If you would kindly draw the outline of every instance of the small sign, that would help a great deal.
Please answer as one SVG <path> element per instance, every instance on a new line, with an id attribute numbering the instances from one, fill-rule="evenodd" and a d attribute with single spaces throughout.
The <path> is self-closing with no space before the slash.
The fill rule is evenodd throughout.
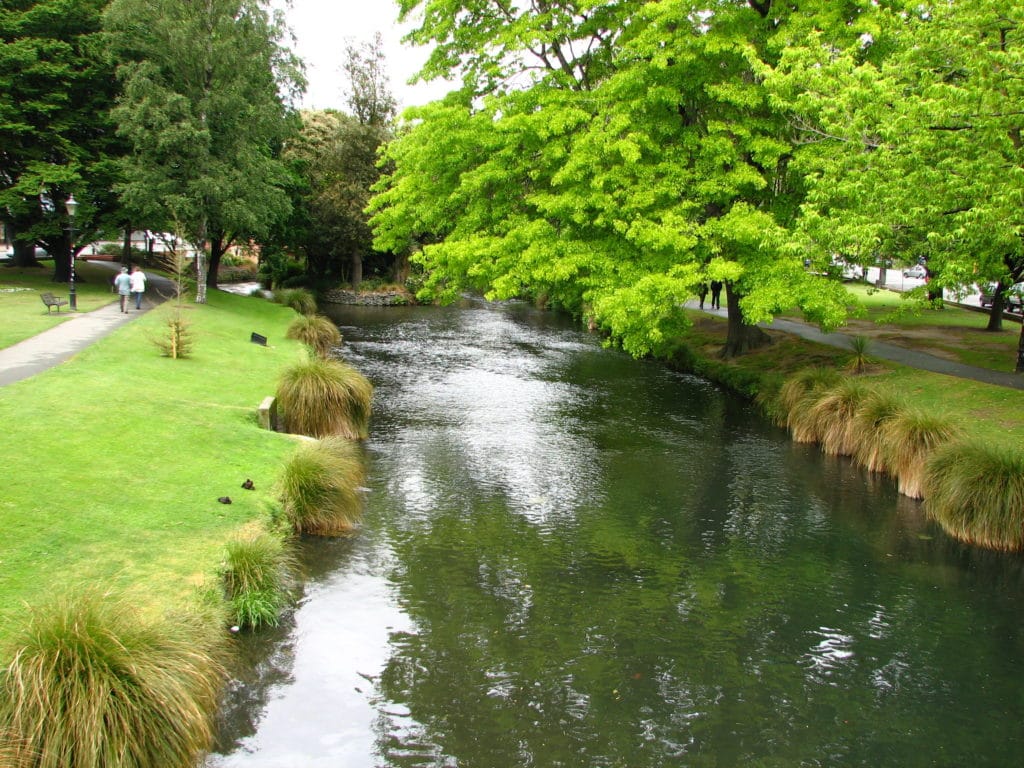
<path id="1" fill-rule="evenodd" d="M 267 338 L 264 336 L 254 332 L 251 335 L 251 342 L 257 344 L 264 346 L 267 346 Z"/>

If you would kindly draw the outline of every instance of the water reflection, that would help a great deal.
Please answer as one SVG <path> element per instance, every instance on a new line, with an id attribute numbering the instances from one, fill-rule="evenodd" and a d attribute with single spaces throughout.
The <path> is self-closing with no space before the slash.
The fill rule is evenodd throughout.
<path id="1" fill-rule="evenodd" d="M 1017 690 L 1024 663 L 1020 559 L 974 552 L 947 540 L 886 482 L 786 438 L 742 404 L 700 380 L 600 349 L 595 340 L 521 307 L 454 309 L 355 310 L 340 317 L 348 358 L 376 384 L 375 416 L 368 448 L 371 488 L 363 531 L 351 542 L 310 544 L 321 554 L 291 631 L 269 646 L 291 665 L 276 678 L 252 685 L 250 715 L 225 742 L 238 748 L 210 760 L 215 766 L 579 766 L 1008 765 L 1024 744 L 1024 704 Z"/>

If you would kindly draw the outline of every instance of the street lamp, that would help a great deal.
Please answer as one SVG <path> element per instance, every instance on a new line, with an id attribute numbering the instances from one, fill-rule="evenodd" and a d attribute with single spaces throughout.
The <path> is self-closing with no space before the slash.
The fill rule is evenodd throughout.
<path id="1" fill-rule="evenodd" d="M 75 283 L 75 261 L 74 252 L 75 230 L 75 215 L 78 207 L 78 203 L 72 193 L 66 201 L 66 208 L 69 219 L 70 272 L 69 275 L 69 307 L 72 311 L 77 309 L 77 305 Z"/>

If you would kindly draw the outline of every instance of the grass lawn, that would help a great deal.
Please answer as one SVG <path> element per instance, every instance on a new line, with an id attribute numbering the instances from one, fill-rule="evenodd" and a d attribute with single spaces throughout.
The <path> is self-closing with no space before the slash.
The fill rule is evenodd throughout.
<path id="1" fill-rule="evenodd" d="M 256 406 L 275 390 L 279 371 L 305 354 L 304 347 L 284 337 L 295 311 L 258 299 L 211 291 L 208 305 L 183 308 L 195 335 L 194 355 L 185 360 L 162 358 L 151 340 L 161 332 L 172 309 L 168 304 L 141 316 L 55 369 L 0 390 L 0 421 L 4 426 L 3 454 L 5 487 L 0 503 L 0 612 L 0 639 L 18 622 L 19 605 L 36 603 L 68 585 L 90 584 L 136 595 L 141 610 L 156 610 L 180 603 L 195 586 L 211 580 L 217 572 L 227 536 L 274 505 L 273 487 L 285 457 L 295 449 L 294 438 L 258 428 Z M 19 302 L 0 304 L 0 326 L 26 312 Z M 253 330 L 271 340 L 267 348 L 249 342 Z M 255 492 L 240 488 L 246 478 L 254 480 Z M 220 496 L 230 496 L 233 505 L 217 503 Z"/>
<path id="2" fill-rule="evenodd" d="M 72 315 L 67 306 L 62 307 L 59 315 L 54 308 L 48 312 L 40 297 L 42 292 L 50 292 L 64 299 L 68 299 L 68 283 L 52 283 L 53 263 L 46 260 L 41 267 L 23 268 L 0 266 L 0 331 L 0 350 L 63 322 Z M 110 281 L 115 272 L 108 267 L 84 262 L 76 262 L 76 301 L 79 312 L 94 310 L 118 299 L 111 289 Z"/>
<path id="3" fill-rule="evenodd" d="M 864 317 L 852 318 L 842 332 L 911 348 L 943 358 L 978 367 L 1007 372 L 1014 371 L 1017 348 L 1021 333 L 1021 324 L 1015 320 L 1004 319 L 1002 332 L 987 332 L 988 313 L 947 305 L 940 309 L 929 308 L 898 293 L 887 290 L 877 290 L 863 284 L 851 284 L 847 287 L 865 311 Z"/>

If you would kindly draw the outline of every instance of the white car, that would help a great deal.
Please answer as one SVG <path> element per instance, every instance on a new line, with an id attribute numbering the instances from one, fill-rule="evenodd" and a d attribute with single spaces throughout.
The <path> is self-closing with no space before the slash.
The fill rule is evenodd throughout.
<path id="1" fill-rule="evenodd" d="M 921 264 L 916 264 L 904 270 L 903 271 L 903 276 L 909 278 L 924 279 L 927 275 L 927 270 L 925 266 Z"/>

